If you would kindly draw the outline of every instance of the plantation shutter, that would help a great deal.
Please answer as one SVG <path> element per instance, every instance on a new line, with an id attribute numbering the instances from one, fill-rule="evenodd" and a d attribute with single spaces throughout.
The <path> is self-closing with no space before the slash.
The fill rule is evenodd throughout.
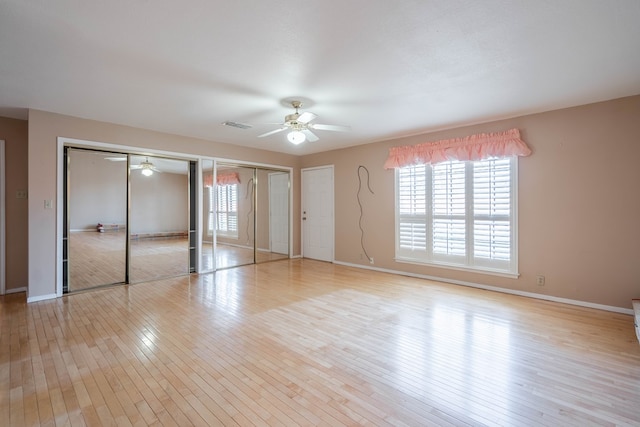
<path id="1" fill-rule="evenodd" d="M 228 231 L 237 235 L 238 229 L 238 220 L 237 216 L 238 208 L 238 185 L 227 185 L 228 191 Z"/>
<path id="2" fill-rule="evenodd" d="M 214 197 L 213 186 L 207 187 L 208 191 L 208 209 L 209 207 L 208 220 L 207 225 L 208 235 L 212 235 L 214 228 L 215 204 Z"/>
<path id="3" fill-rule="evenodd" d="M 430 165 L 414 165 L 396 169 L 397 213 L 396 218 L 396 256 L 398 260 L 465 267 L 483 270 L 512 273 L 517 271 L 515 216 L 516 206 L 516 157 L 465 162 L 453 160 Z"/>
<path id="4" fill-rule="evenodd" d="M 398 211 L 398 225 L 397 252 L 399 256 L 414 259 L 424 259 L 427 248 L 427 230 L 426 226 L 427 210 L 426 192 L 427 184 L 426 165 L 418 165 L 411 167 L 398 169 L 397 189 L 398 201 L 397 207 Z"/>
<path id="5" fill-rule="evenodd" d="M 511 261 L 512 232 L 511 228 L 513 199 L 512 184 L 512 164 L 515 160 L 511 158 L 480 161 L 473 163 L 473 177 L 474 181 L 473 202 L 474 215 L 473 222 L 473 231 L 474 248 L 473 255 L 476 264 L 492 264 L 491 261 L 507 263 Z"/>
<path id="6" fill-rule="evenodd" d="M 434 259 L 450 260 L 456 257 L 465 257 L 466 251 L 466 178 L 465 163 L 453 161 L 436 164 L 432 166 L 432 203 L 433 255 Z"/>
<path id="7" fill-rule="evenodd" d="M 228 185 L 217 185 L 217 199 L 216 203 L 217 209 L 217 230 L 224 235 L 237 235 L 238 228 L 237 209 L 238 207 L 237 184 L 232 184 Z"/>

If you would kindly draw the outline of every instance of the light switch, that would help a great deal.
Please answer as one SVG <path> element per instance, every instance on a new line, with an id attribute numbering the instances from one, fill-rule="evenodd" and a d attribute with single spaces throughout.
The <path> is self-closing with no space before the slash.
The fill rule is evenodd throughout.
<path id="1" fill-rule="evenodd" d="M 51 209 L 52 207 L 52 200 L 44 200 L 44 208 L 47 209 Z"/>

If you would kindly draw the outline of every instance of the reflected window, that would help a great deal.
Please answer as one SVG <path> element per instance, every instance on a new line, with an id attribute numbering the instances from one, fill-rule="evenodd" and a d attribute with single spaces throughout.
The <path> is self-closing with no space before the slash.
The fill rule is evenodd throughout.
<path id="1" fill-rule="evenodd" d="M 233 237 L 238 238 L 238 220 L 237 216 L 238 204 L 238 184 L 230 184 L 226 185 L 216 185 L 217 194 L 216 201 L 217 221 L 216 225 L 217 233 L 222 236 Z M 213 209 L 210 209 L 209 220 L 209 228 L 212 233 L 213 225 Z M 210 187 L 211 193 L 214 189 Z M 209 201 L 213 201 L 212 196 Z"/>

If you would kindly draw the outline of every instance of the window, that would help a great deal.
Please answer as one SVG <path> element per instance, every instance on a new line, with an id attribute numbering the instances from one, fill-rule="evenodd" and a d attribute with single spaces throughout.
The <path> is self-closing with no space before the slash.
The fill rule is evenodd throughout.
<path id="1" fill-rule="evenodd" d="M 231 184 L 229 185 L 218 185 L 215 187 L 217 190 L 216 205 L 217 217 L 216 228 L 219 235 L 229 237 L 238 237 L 238 221 L 237 217 L 238 201 L 238 184 Z M 209 228 L 212 229 L 214 216 L 213 211 L 213 198 L 210 198 L 211 207 L 209 217 Z"/>
<path id="2" fill-rule="evenodd" d="M 208 199 L 207 200 L 208 209 L 207 230 L 208 235 L 212 237 L 215 225 L 215 206 L 214 187 L 210 186 L 206 186 L 207 190 L 208 190 L 207 195 Z"/>
<path id="3" fill-rule="evenodd" d="M 398 260 L 421 263 L 453 266 L 468 269 L 517 274 L 516 203 L 516 172 L 517 162 L 515 157 L 477 161 L 451 161 L 429 165 L 416 165 L 396 169 L 396 256 Z"/>

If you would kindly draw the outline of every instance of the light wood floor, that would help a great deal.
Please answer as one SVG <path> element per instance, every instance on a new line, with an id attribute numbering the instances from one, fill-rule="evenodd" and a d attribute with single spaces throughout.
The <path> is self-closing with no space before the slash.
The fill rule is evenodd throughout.
<path id="1" fill-rule="evenodd" d="M 126 250 L 126 235 L 125 231 L 99 233 L 95 232 L 80 231 L 71 233 L 69 243 L 70 254 L 69 263 L 70 274 L 69 281 L 69 291 L 73 292 L 110 284 L 125 282 Z M 131 255 L 130 282 L 134 283 L 188 274 L 189 256 L 187 239 L 180 237 L 154 238 L 131 239 Z M 225 268 L 254 263 L 254 249 L 222 244 L 217 244 L 215 261 L 217 268 Z M 204 271 L 213 269 L 213 249 L 211 243 L 203 245 L 201 266 Z M 259 263 L 289 258 L 288 255 L 261 251 L 256 251 L 255 262 Z"/>
<path id="2" fill-rule="evenodd" d="M 216 247 L 216 268 L 219 269 L 245 265 L 254 263 L 254 250 L 250 248 L 221 244 L 219 243 Z M 255 252 L 255 262 L 257 263 L 268 262 L 278 260 L 287 259 L 289 255 L 259 250 Z M 203 245 L 203 255 L 207 254 L 205 253 Z"/>
<path id="3" fill-rule="evenodd" d="M 103 233 L 82 231 L 70 233 L 69 248 L 70 252 L 69 263 L 69 289 L 71 292 L 108 284 L 125 282 L 126 238 L 126 231 L 110 232 Z M 171 237 L 169 238 L 147 238 L 131 240 L 131 254 L 130 281 L 133 283 L 180 275 L 189 274 L 189 256 L 187 239 L 182 237 Z"/>
<path id="4" fill-rule="evenodd" d="M 435 426 L 458 425 L 553 426 L 640 425 L 640 350 L 630 316 L 304 260 L 287 260 L 220 271 L 213 275 L 191 276 L 92 291 L 26 305 L 24 293 L 0 297 L 0 425 L 326 425 L 390 425 Z"/>

